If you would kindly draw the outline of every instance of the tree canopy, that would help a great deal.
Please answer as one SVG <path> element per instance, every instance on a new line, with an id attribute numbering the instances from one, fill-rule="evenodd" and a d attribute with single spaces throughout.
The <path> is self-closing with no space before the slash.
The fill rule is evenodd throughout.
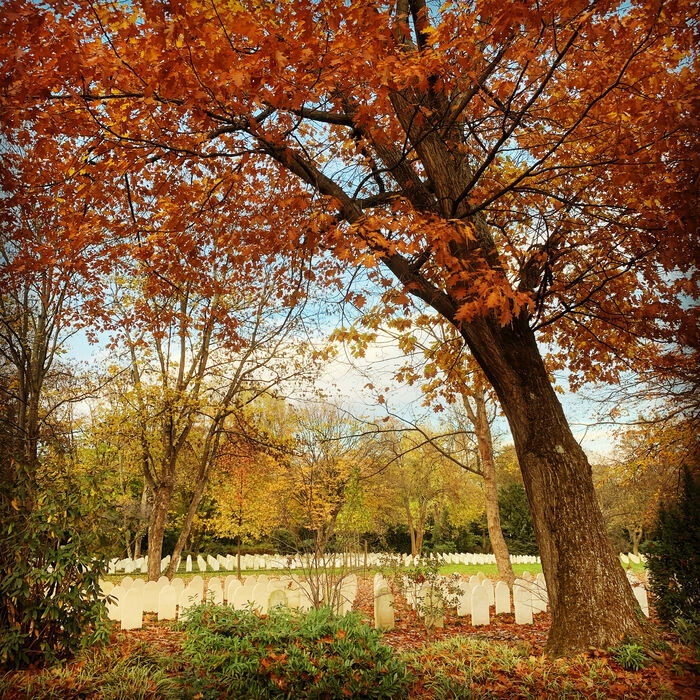
<path id="1" fill-rule="evenodd" d="M 615 381 L 621 370 L 675 364 L 692 369 L 698 277 L 693 262 L 697 185 L 697 23 L 682 1 L 501 3 L 494 0 L 448 3 L 439 9 L 423 0 L 265 3 L 257 2 L 80 2 L 50 6 L 19 0 L 4 4 L 0 27 L 13 40 L 0 47 L 3 125 L 13 149 L 2 147 L 6 212 L 39 193 L 69 191 L 58 239 L 39 258 L 77 244 L 84 264 L 130 254 L 159 278 L 191 278 L 225 250 L 236 252 L 242 278 L 255 279 L 263 263 L 281 259 L 289 272 L 279 293 L 294 297 L 301 279 L 342 286 L 347 265 L 364 266 L 370 281 L 385 287 L 383 314 L 402 312 L 411 294 L 455 326 L 498 396 L 513 433 L 554 611 L 549 652 L 568 653 L 639 631 L 632 595 L 607 540 L 586 457 L 572 435 L 547 373 L 565 365 L 575 381 Z M 356 306 L 365 304 L 367 291 L 352 291 Z M 551 348 L 545 364 L 537 340 Z"/>

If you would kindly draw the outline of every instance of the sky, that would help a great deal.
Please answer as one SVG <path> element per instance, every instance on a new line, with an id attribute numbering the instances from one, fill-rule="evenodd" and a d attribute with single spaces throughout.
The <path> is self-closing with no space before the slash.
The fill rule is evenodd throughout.
<path id="1" fill-rule="evenodd" d="M 364 358 L 353 358 L 345 348 L 340 348 L 335 358 L 325 363 L 314 387 L 330 402 L 358 418 L 379 419 L 387 416 L 387 409 L 392 413 L 410 421 L 439 421 L 441 415 L 423 405 L 423 397 L 420 387 L 397 383 L 391 379 L 404 359 L 392 338 L 380 335 L 380 341 L 369 346 Z M 564 373 L 557 377 L 557 383 L 566 390 L 558 395 L 574 435 L 592 461 L 600 461 L 614 451 L 614 437 L 610 425 L 601 425 L 596 417 L 601 408 L 600 402 L 595 400 L 595 391 L 591 389 L 577 393 L 570 392 Z M 65 357 L 76 362 L 106 364 L 112 356 L 104 348 L 108 335 L 101 336 L 98 344 L 90 344 L 84 332 L 78 332 L 70 340 Z M 497 444 L 503 446 L 513 444 L 505 417 L 501 415 L 495 419 L 492 429 Z M 387 402 L 380 405 L 376 399 L 381 393 Z M 308 395 L 299 399 L 299 403 L 309 401 Z"/>

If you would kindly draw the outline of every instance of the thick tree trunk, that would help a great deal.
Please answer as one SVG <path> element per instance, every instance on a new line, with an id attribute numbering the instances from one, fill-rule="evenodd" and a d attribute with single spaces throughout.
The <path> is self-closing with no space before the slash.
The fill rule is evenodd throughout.
<path id="1" fill-rule="evenodd" d="M 552 611 L 552 624 L 546 650 L 551 655 L 569 655 L 584 651 L 590 647 L 603 648 L 615 643 L 628 634 L 641 634 L 642 628 L 636 613 L 637 605 L 620 563 L 610 544 L 594 490 L 591 469 L 584 452 L 573 436 L 547 374 L 533 333 L 523 316 L 505 328 L 484 319 L 470 322 L 464 329 L 464 335 L 475 357 L 495 389 L 510 425 L 532 514 Z"/>
<path id="2" fill-rule="evenodd" d="M 173 577 L 182 552 L 190 533 L 194 518 L 201 502 L 204 492 L 206 484 L 206 479 L 202 479 L 196 484 L 195 491 L 191 499 L 185 519 L 168 567 L 166 573 L 169 579 Z"/>
<path id="3" fill-rule="evenodd" d="M 148 530 L 148 579 L 156 581 L 160 576 L 161 572 L 162 545 L 164 533 L 167 522 L 167 515 L 172 496 L 172 487 L 168 486 L 161 486 L 155 490 L 153 507 L 150 524 Z"/>
<path id="4" fill-rule="evenodd" d="M 502 531 L 498 503 L 498 492 L 493 451 L 493 445 L 486 407 L 486 402 L 483 387 L 478 386 L 473 394 L 476 410 L 473 416 L 473 421 L 481 463 L 481 469 L 484 485 L 485 508 L 487 519 L 487 526 L 492 549 L 496 559 L 499 578 L 505 581 L 512 588 L 515 578 L 511 563 L 508 549 Z M 471 413 L 467 396 L 463 396 L 465 407 Z"/>

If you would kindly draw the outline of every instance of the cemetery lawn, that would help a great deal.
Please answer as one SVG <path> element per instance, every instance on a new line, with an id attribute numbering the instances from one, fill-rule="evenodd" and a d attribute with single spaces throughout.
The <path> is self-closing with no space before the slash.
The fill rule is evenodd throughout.
<path id="1" fill-rule="evenodd" d="M 495 580 L 499 578 L 496 564 L 471 565 L 453 564 L 439 566 L 439 573 L 446 576 L 456 573 L 467 578 L 481 571 L 487 576 Z M 543 571 L 540 564 L 512 564 L 513 570 L 516 576 L 520 576 L 524 571 L 528 571 L 534 575 Z M 202 574 L 197 571 L 187 573 L 183 572 L 176 572 L 175 577 L 184 579 L 186 584 L 197 575 L 201 575 L 206 581 L 212 573 L 210 572 Z M 253 570 L 242 570 L 241 574 L 243 578 L 250 575 L 270 575 L 279 574 L 279 571 L 263 569 L 255 569 Z M 631 563 L 625 567 L 644 578 L 645 564 L 635 564 Z M 124 578 L 124 574 L 112 574 L 103 576 L 103 578 L 116 584 Z M 213 575 L 219 576 L 237 575 L 237 571 L 222 568 Z M 378 567 L 367 567 L 367 575 L 371 576 L 380 571 Z M 133 579 L 142 578 L 146 580 L 147 576 L 138 572 L 129 574 Z M 340 574 L 340 569 L 335 572 Z"/>
<path id="2" fill-rule="evenodd" d="M 427 633 L 414 611 L 397 601 L 395 630 L 381 634 L 381 643 L 390 647 L 392 655 L 405 667 L 404 690 L 396 696 L 417 699 L 468 698 L 613 698 L 617 699 L 678 698 L 700 698 L 699 653 L 679 644 L 675 635 L 660 630 L 657 648 L 642 649 L 644 664 L 638 671 L 626 670 L 617 662 L 615 653 L 598 651 L 571 659 L 552 660 L 542 655 L 550 622 L 548 613 L 537 614 L 533 625 L 515 625 L 513 614 L 493 617 L 489 626 L 473 627 L 465 619 L 448 614 L 444 628 Z M 45 698 L 190 698 L 194 700 L 229 697 L 193 658 L 183 652 L 187 632 L 170 623 L 159 622 L 149 613 L 144 629 L 122 632 L 115 626 L 108 646 L 85 650 L 75 660 L 51 669 L 16 672 L 0 676 L 0 696 L 6 700 Z M 354 609 L 364 612 L 369 625 L 373 602 L 372 577 L 361 577 Z M 329 656 L 341 654 L 341 647 L 329 639 Z M 310 678 L 307 693 L 294 697 L 313 697 L 314 683 Z M 274 697 L 256 692 L 253 678 L 249 697 Z M 283 698 L 285 682 L 283 673 L 276 680 Z M 267 647 L 268 658 L 283 658 Z M 526 566 L 533 574 L 537 567 Z"/>

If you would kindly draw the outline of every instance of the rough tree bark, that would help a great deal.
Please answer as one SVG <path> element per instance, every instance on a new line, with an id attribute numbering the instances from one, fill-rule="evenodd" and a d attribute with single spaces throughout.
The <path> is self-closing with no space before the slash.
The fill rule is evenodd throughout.
<path id="1" fill-rule="evenodd" d="M 546 651 L 554 655 L 583 651 L 591 646 L 604 647 L 627 634 L 639 634 L 642 630 L 635 612 L 636 602 L 619 561 L 610 544 L 593 485 L 591 469 L 585 454 L 573 435 L 549 379 L 532 331 L 524 315 L 505 328 L 483 319 L 464 327 L 463 334 L 472 352 L 496 391 L 510 425 L 532 514 L 552 611 L 552 623 Z"/>

